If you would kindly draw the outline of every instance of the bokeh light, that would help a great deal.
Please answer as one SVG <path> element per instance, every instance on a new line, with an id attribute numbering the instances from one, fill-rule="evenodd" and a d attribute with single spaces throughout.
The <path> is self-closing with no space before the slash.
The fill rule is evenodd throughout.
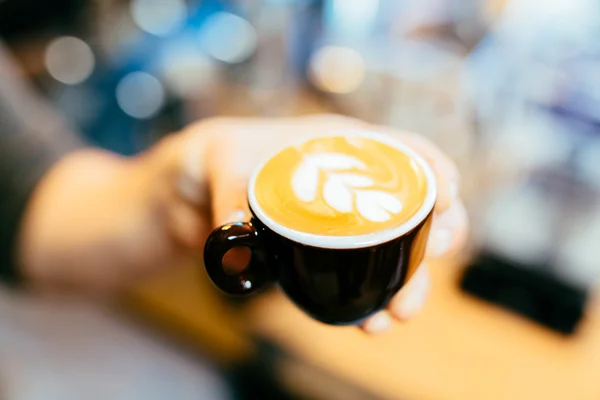
<path id="1" fill-rule="evenodd" d="M 589 144 L 580 150 L 579 156 L 576 160 L 578 171 L 586 181 L 596 188 L 600 190 L 600 170 L 598 167 L 598 160 L 600 160 L 600 142 L 589 143 Z"/>
<path id="2" fill-rule="evenodd" d="M 187 9 L 185 1 L 181 0 L 133 0 L 131 3 L 131 12 L 132 18 L 139 28 L 148 33 L 158 36 L 166 36 L 174 33 L 183 26 L 187 15 Z"/>
<path id="3" fill-rule="evenodd" d="M 338 93 L 349 93 L 355 91 L 361 84 L 365 77 L 365 65 L 364 60 L 359 52 L 351 48 L 335 46 L 324 46 L 315 52 L 312 57 L 310 63 L 310 76 L 311 80 L 318 88 L 327 92 Z"/>
<path id="4" fill-rule="evenodd" d="M 552 202 L 548 202 L 546 197 L 534 190 L 523 186 L 518 186 L 496 194 L 494 198 L 489 205 L 489 211 L 485 217 L 485 240 L 488 247 L 515 260 L 533 265 L 540 262 L 553 244 L 553 235 L 555 224 L 556 208 Z M 524 225 L 522 221 L 529 221 Z"/>
<path id="5" fill-rule="evenodd" d="M 352 1 L 342 0 L 331 0 L 331 6 L 333 11 L 345 25 L 350 26 L 367 22 L 371 23 L 376 18 L 380 5 L 378 0 L 356 0 Z"/>
<path id="6" fill-rule="evenodd" d="M 45 54 L 45 65 L 50 75 L 56 80 L 65 84 L 73 85 L 78 84 L 86 80 L 92 74 L 95 64 L 95 60 L 94 55 L 89 45 L 82 40 L 78 38 L 70 36 L 64 36 L 56 39 L 51 42 L 46 49 Z"/>
<path id="7" fill-rule="evenodd" d="M 345 0 L 330 0 L 326 5 L 325 18 L 327 22 L 327 28 L 337 41 L 343 41 L 343 43 L 351 43 L 357 40 L 360 41 L 375 25 L 380 7 L 379 0 L 355 0 L 351 1 Z"/>
<path id="8" fill-rule="evenodd" d="M 165 95 L 163 87 L 157 78 L 145 72 L 138 71 L 127 74 L 118 84 L 116 90 L 116 98 L 119 105 L 124 112 L 132 117 L 139 119 L 147 119 L 157 114 L 162 107 L 165 101 Z"/>
<path id="9" fill-rule="evenodd" d="M 249 22 L 242 18 L 233 14 L 225 12 L 220 12 L 211 16 L 206 22 L 200 30 L 199 35 L 202 47 L 206 53 L 218 60 L 228 63 L 233 64 L 242 62 L 249 58 L 256 50 L 258 41 L 256 32 L 254 28 Z"/>
<path id="10" fill-rule="evenodd" d="M 569 265 L 567 269 L 560 269 L 557 271 L 561 278 L 567 281 L 574 281 L 575 284 L 585 284 L 598 281 L 598 241 L 600 238 L 600 213 L 597 209 L 596 212 L 586 216 L 584 221 L 580 221 L 583 229 L 575 229 L 567 236 L 565 241 L 560 247 L 557 253 L 558 262 L 563 265 Z"/>
<path id="11" fill-rule="evenodd" d="M 197 98 L 208 91 L 218 71 L 215 61 L 197 48 L 192 48 L 185 46 L 175 46 L 166 51 L 163 57 L 162 68 L 162 77 L 165 84 L 170 91 L 178 96 L 189 99 Z"/>

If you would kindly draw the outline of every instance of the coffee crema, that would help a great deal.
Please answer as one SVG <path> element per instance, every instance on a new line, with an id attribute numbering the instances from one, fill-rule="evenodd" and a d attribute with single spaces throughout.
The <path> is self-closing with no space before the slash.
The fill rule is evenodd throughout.
<path id="1" fill-rule="evenodd" d="M 311 234 L 333 236 L 356 236 L 380 231 L 401 225 L 414 216 L 423 204 L 428 190 L 426 176 L 416 161 L 399 149 L 377 140 L 358 136 L 336 136 L 313 139 L 284 149 L 266 162 L 258 173 L 253 188 L 257 203 L 265 214 L 278 224 L 297 231 Z"/>

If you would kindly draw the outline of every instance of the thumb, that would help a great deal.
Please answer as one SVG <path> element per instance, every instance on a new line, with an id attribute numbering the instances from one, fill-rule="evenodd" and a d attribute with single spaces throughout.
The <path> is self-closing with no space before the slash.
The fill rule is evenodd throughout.
<path id="1" fill-rule="evenodd" d="M 207 155 L 206 172 L 210 190 L 210 198 L 212 221 L 213 227 L 217 227 L 227 223 L 248 221 L 250 217 L 249 208 L 247 202 L 247 187 L 251 168 L 241 167 L 235 162 L 238 158 L 243 156 L 237 146 L 231 144 L 225 140 L 215 140 Z"/>
<path id="2" fill-rule="evenodd" d="M 227 223 L 249 221 L 250 215 L 246 193 L 247 181 L 238 179 L 233 176 L 228 176 L 222 172 L 218 173 L 209 175 L 209 179 L 211 187 L 211 204 L 213 220 L 213 226 L 215 227 L 223 225 Z"/>

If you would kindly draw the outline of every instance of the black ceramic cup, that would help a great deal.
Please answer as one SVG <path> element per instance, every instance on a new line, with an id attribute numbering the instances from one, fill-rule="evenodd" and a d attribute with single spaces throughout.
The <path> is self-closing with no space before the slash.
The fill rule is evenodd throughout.
<path id="1" fill-rule="evenodd" d="M 218 288 L 230 295 L 248 295 L 276 282 L 291 301 L 316 320 L 332 325 L 352 325 L 361 323 L 365 318 L 386 307 L 393 296 L 409 279 L 423 260 L 431 223 L 437 188 L 433 172 L 424 160 L 412 150 L 399 145 L 400 149 L 408 154 L 421 166 L 427 180 L 428 190 L 420 208 L 406 223 L 386 230 L 358 236 L 328 236 L 303 233 L 292 230 L 273 221 L 260 207 L 254 195 L 254 178 L 249 182 L 248 199 L 252 217 L 248 222 L 234 222 L 220 227 L 213 231 L 206 243 L 204 253 L 205 267 L 210 278 Z M 251 258 L 247 268 L 235 275 L 226 274 L 223 264 L 224 254 L 236 247 L 248 247 L 251 251 Z"/>

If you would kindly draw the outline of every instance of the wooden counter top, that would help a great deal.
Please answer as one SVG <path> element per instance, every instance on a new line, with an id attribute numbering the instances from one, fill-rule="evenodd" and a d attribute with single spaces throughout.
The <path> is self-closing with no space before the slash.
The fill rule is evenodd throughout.
<path id="1" fill-rule="evenodd" d="M 275 341 L 298 357 L 354 383 L 384 398 L 395 399 L 493 400 L 572 399 L 585 400 L 600 399 L 600 307 L 593 308 L 577 335 L 571 338 L 562 337 L 517 316 L 463 294 L 457 289 L 458 269 L 443 265 L 432 267 L 433 290 L 425 310 L 409 323 L 396 323 L 391 332 L 377 337 L 370 337 L 356 329 L 329 327 L 315 322 L 304 315 L 279 293 L 261 299 L 254 304 L 247 317 L 258 333 Z"/>
<path id="2" fill-rule="evenodd" d="M 240 308 L 227 306 L 197 269 L 183 270 L 139 290 L 133 297 L 138 311 L 161 322 L 163 328 L 182 334 L 190 343 L 211 348 L 214 353 L 224 354 L 228 359 L 251 351 L 249 332 L 278 345 L 305 363 L 385 399 L 504 400 L 561 399 L 600 400 L 600 307 L 591 307 L 588 317 L 575 337 L 562 337 L 517 316 L 463 294 L 457 287 L 459 268 L 445 265 L 436 265 L 431 268 L 433 284 L 431 295 L 424 312 L 408 323 L 396 323 L 391 332 L 380 336 L 371 337 L 354 328 L 329 327 L 316 322 L 305 316 L 279 292 L 275 290 L 250 300 Z M 290 381 L 305 387 L 299 375 Z"/>

